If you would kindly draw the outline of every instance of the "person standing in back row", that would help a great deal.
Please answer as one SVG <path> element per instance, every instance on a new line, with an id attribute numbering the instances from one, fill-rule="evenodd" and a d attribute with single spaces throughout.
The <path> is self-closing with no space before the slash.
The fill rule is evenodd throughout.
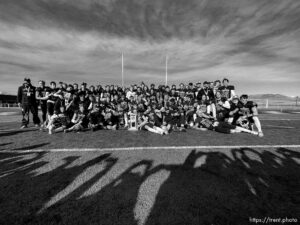
<path id="1" fill-rule="evenodd" d="M 222 97 L 227 98 L 225 99 L 229 101 L 233 99 L 231 98 L 236 95 L 235 92 L 235 88 L 234 86 L 229 84 L 229 80 L 226 78 L 224 78 L 222 82 L 223 85 L 218 88 L 220 89 L 218 89 L 220 92 Z"/>
<path id="2" fill-rule="evenodd" d="M 29 112 L 31 112 L 33 116 L 33 122 L 37 128 L 40 124 L 40 120 L 38 116 L 38 109 L 36 101 L 36 93 L 35 95 L 36 90 L 34 86 L 32 86 L 31 81 L 29 78 L 25 78 L 24 81 L 23 85 L 18 88 L 17 99 L 18 104 L 22 109 L 22 115 L 23 117 L 22 122 L 21 129 L 26 128 L 28 127 L 29 121 Z"/>
<path id="3" fill-rule="evenodd" d="M 47 120 L 47 104 L 48 96 L 47 98 L 46 93 L 49 87 L 46 87 L 45 85 L 45 81 L 41 80 L 38 82 L 39 86 L 39 87 L 36 88 L 36 99 L 38 100 L 42 113 L 42 117 L 43 123 L 41 127 L 41 128 L 46 126 Z"/>

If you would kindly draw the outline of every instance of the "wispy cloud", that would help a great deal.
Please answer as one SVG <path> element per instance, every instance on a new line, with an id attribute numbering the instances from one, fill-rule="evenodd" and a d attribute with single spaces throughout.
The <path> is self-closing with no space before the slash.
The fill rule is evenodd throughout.
<path id="1" fill-rule="evenodd" d="M 151 82 L 163 82 L 165 55 L 169 56 L 169 78 L 171 83 L 215 79 L 227 76 L 243 91 L 252 93 L 264 91 L 297 95 L 299 82 L 300 58 L 299 50 L 300 42 L 300 2 L 292 0 L 281 1 L 277 0 L 245 0 L 241 1 L 227 0 L 191 0 L 187 1 L 177 0 L 89 0 L 85 1 L 55 0 L 1 0 L 0 5 L 0 54 L 1 58 L 0 77 L 2 91 L 14 93 L 16 83 L 21 83 L 24 76 L 30 75 L 35 83 L 38 79 L 53 80 L 62 80 L 70 82 L 87 80 L 87 82 L 120 83 L 121 61 L 121 53 L 124 52 L 126 83 L 135 82 L 140 79 Z"/>

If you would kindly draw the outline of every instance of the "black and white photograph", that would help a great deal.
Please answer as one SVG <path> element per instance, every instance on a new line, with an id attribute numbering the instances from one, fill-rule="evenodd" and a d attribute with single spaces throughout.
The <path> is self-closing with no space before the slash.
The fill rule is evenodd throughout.
<path id="1" fill-rule="evenodd" d="M 300 224 L 300 0 L 0 0 L 0 225 L 217 225 Z"/>

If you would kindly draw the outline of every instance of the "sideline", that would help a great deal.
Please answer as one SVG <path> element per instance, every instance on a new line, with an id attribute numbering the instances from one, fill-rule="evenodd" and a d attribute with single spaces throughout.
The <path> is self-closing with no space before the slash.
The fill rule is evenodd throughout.
<path id="1" fill-rule="evenodd" d="M 300 145 L 233 145 L 231 146 L 168 146 L 146 147 L 135 147 L 113 148 L 81 148 L 59 149 L 43 149 L 21 150 L 4 150 L 0 151 L 0 153 L 29 153 L 50 152 L 101 152 L 122 151 L 132 151 L 153 150 L 183 150 L 204 149 L 225 149 L 246 148 L 258 148 L 262 149 L 279 148 L 299 148 L 299 152 L 300 150 Z"/>

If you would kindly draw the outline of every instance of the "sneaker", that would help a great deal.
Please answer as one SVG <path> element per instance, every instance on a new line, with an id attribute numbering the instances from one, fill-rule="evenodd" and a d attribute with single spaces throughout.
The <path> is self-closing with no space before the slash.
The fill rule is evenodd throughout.
<path id="1" fill-rule="evenodd" d="M 37 128 L 39 128 L 41 126 L 38 124 L 33 125 Z"/>
<path id="2" fill-rule="evenodd" d="M 27 125 L 23 125 L 19 128 L 22 129 L 27 128 Z"/>
<path id="3" fill-rule="evenodd" d="M 264 135 L 262 131 L 260 132 L 258 132 L 258 136 L 260 137 L 264 137 Z"/>

